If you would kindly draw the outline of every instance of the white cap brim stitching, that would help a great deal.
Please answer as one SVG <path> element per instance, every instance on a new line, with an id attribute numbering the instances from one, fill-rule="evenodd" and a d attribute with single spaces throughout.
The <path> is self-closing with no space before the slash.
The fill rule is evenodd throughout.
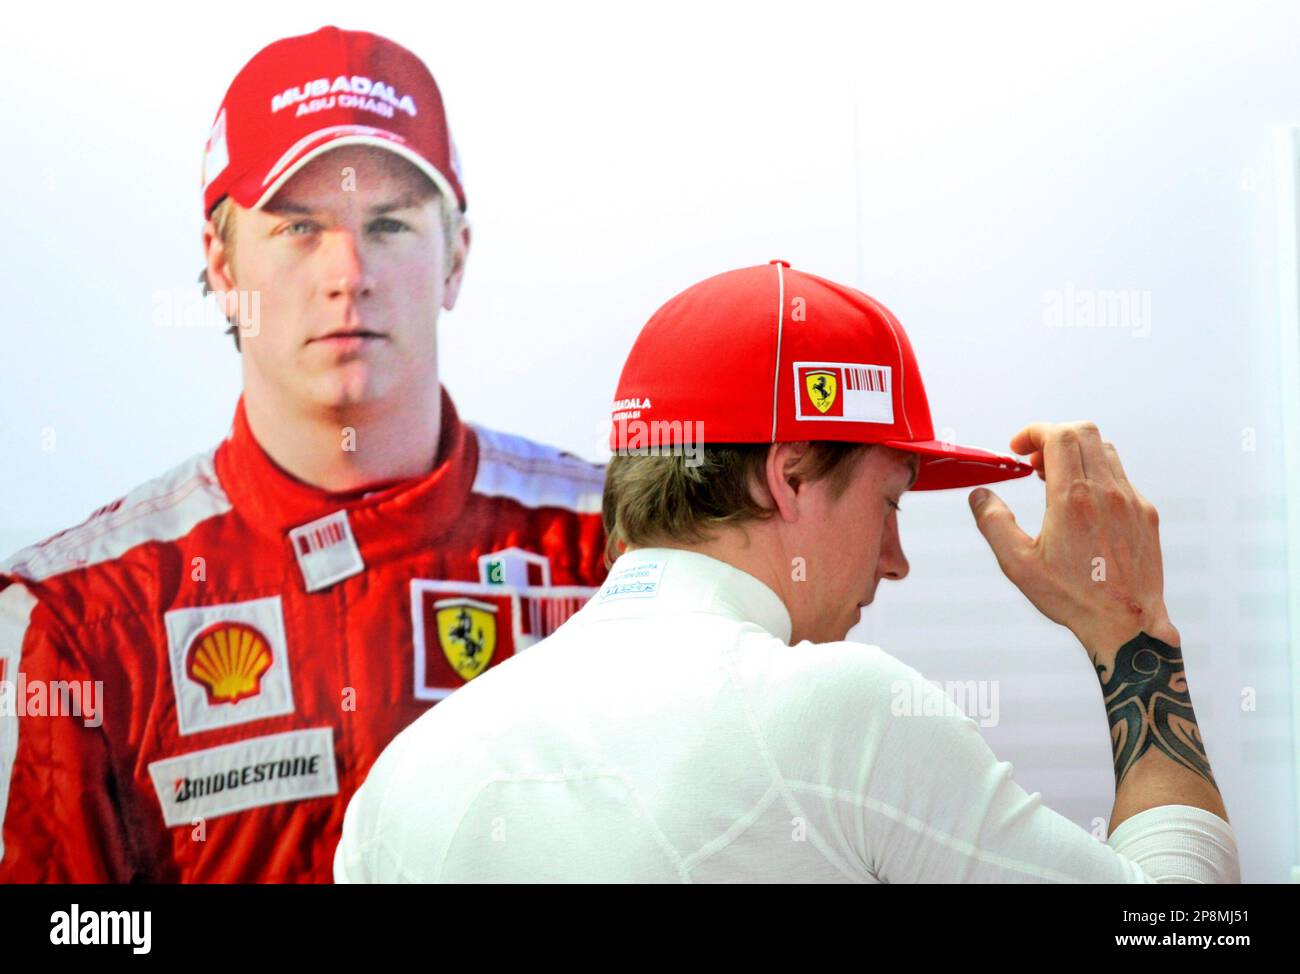
<path id="1" fill-rule="evenodd" d="M 327 137 L 324 142 L 304 153 L 301 157 L 286 165 L 283 157 L 271 170 L 267 178 L 281 166 L 286 166 L 265 189 L 251 209 L 262 209 L 287 181 L 310 161 L 327 151 L 349 145 L 368 145 L 381 148 L 401 156 L 418 168 L 435 183 L 441 193 L 459 207 L 459 198 L 447 178 L 421 155 L 395 139 L 366 133 L 381 131 L 370 127 L 358 126 L 337 126 L 340 130 L 351 133 Z M 322 132 L 316 132 L 311 138 L 319 137 Z M 364 128 L 365 133 L 357 131 Z"/>

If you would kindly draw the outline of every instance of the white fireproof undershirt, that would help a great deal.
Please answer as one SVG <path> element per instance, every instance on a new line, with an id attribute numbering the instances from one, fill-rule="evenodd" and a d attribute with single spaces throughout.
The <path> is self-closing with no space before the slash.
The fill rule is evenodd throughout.
<path id="1" fill-rule="evenodd" d="M 1208 811 L 1185 805 L 1161 806 L 1130 817 L 1103 843 L 1017 785 L 1011 764 L 997 759 L 970 718 L 918 672 L 879 648 L 850 642 L 788 645 L 791 618 L 776 593 L 752 576 L 708 556 L 680 550 L 640 549 L 620 557 L 600 592 L 550 639 L 492 668 L 425 714 L 390 743 L 349 806 L 334 869 L 338 882 L 494 882 L 1240 882 L 1238 852 L 1230 824 Z M 903 683 L 931 697 L 920 710 L 892 706 Z"/>

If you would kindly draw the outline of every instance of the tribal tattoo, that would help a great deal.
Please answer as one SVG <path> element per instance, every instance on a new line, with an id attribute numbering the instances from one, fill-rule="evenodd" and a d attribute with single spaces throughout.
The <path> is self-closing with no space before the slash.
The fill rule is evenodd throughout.
<path id="1" fill-rule="evenodd" d="M 1101 685 L 1110 726 L 1117 788 L 1136 761 L 1154 747 L 1216 787 L 1188 692 L 1181 650 L 1142 632 L 1118 650 L 1108 676 L 1104 675 L 1105 667 L 1093 660 Z"/>

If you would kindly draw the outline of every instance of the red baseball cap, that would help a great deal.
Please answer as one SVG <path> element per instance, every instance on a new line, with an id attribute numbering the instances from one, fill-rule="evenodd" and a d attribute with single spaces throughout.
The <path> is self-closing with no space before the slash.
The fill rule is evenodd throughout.
<path id="1" fill-rule="evenodd" d="M 1017 478 L 1033 473 L 1033 467 L 1012 457 L 936 440 L 925 390 L 910 342 L 893 314 L 872 298 L 853 289 L 791 268 L 784 260 L 724 273 L 689 287 L 662 306 L 642 329 L 623 368 L 614 402 L 610 449 L 616 452 L 637 438 L 627 436 L 630 423 L 655 424 L 660 447 L 687 438 L 691 429 L 700 429 L 707 443 L 762 443 L 829 440 L 880 444 L 920 455 L 921 463 L 914 491 L 963 487 Z"/>
<path id="2" fill-rule="evenodd" d="M 439 89 L 425 64 L 406 48 L 378 35 L 326 26 L 313 33 L 281 39 L 260 50 L 233 79 L 214 121 L 205 149 L 202 177 L 205 219 L 227 194 L 243 208 L 261 208 L 296 171 L 325 150 L 352 144 L 376 145 L 398 154 L 422 170 L 448 199 L 455 197 L 462 211 L 467 207 L 458 163 Z"/>

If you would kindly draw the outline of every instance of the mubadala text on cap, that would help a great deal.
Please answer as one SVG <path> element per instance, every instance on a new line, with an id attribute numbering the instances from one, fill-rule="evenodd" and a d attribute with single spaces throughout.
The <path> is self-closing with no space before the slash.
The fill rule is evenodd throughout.
<path id="1" fill-rule="evenodd" d="M 275 113 L 289 106 L 331 95 L 355 95 L 387 103 L 394 109 L 404 111 L 413 118 L 417 113 L 415 103 L 409 94 L 397 95 L 394 86 L 361 76 L 340 76 L 331 81 L 327 78 L 318 78 L 288 89 L 272 97 L 271 112 Z M 369 107 L 355 102 L 350 105 L 340 102 L 345 107 Z M 387 114 L 392 117 L 391 109 Z"/>

